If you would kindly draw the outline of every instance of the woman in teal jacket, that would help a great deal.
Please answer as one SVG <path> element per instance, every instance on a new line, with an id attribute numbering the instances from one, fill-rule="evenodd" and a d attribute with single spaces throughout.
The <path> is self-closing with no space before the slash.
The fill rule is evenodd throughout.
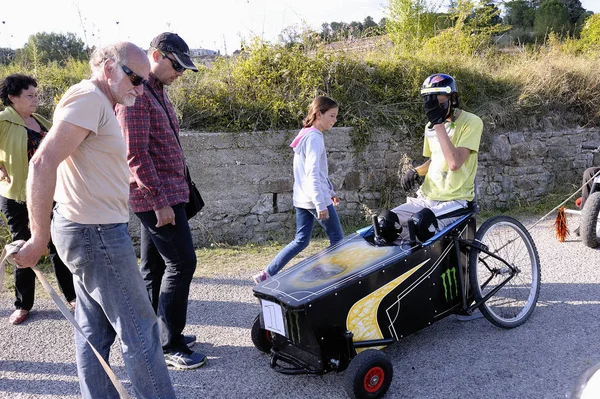
<path id="1" fill-rule="evenodd" d="M 6 107 L 0 114 L 0 210 L 6 217 L 12 240 L 28 240 L 30 235 L 28 214 L 25 195 L 29 161 L 39 146 L 43 138 L 50 128 L 50 122 L 34 112 L 38 106 L 37 83 L 32 77 L 15 73 L 5 78 L 0 84 L 0 99 Z M 14 273 L 15 279 L 16 309 L 9 318 L 10 324 L 20 324 L 28 317 L 34 301 L 35 291 L 35 273 L 29 268 L 21 269 L 15 268 Z M 75 294 L 71 273 L 57 255 L 54 246 L 50 243 L 50 260 L 54 267 L 58 283 L 67 301 L 74 307 L 75 301 Z"/>

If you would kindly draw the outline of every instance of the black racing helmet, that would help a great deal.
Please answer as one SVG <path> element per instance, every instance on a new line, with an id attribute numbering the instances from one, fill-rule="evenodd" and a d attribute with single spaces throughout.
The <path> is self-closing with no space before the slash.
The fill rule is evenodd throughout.
<path id="1" fill-rule="evenodd" d="M 421 88 L 420 94 L 423 96 L 443 94 L 450 96 L 452 106 L 455 108 L 459 106 L 458 101 L 458 93 L 455 79 L 451 76 L 446 74 L 434 74 L 426 78 Z"/>
<path id="2" fill-rule="evenodd" d="M 402 230 L 399 219 L 397 214 L 389 210 L 385 210 L 379 214 L 377 219 L 381 237 L 388 243 L 391 243 L 396 240 L 399 236 Z"/>
<path id="3" fill-rule="evenodd" d="M 438 224 L 437 219 L 434 213 L 428 208 L 424 208 L 412 215 L 411 217 L 415 227 L 415 234 L 417 238 L 420 242 L 425 242 L 435 235 L 438 228 Z"/>

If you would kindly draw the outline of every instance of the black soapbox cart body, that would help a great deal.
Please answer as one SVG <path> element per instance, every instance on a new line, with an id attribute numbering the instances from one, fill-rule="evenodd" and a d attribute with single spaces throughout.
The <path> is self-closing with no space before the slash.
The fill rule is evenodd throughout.
<path id="1" fill-rule="evenodd" d="M 417 242 L 411 233 L 411 243 L 400 245 L 380 245 L 376 223 L 349 236 L 338 243 L 288 268 L 254 287 L 254 293 L 261 305 L 261 312 L 255 319 L 251 330 L 253 343 L 259 350 L 271 354 L 271 368 L 286 374 L 321 374 L 332 371 L 345 371 L 344 382 L 346 391 L 351 398 L 378 398 L 383 396 L 391 384 L 393 368 L 388 356 L 380 349 L 452 314 L 469 315 L 478 308 L 489 321 L 500 327 L 513 328 L 525 322 L 535 308 L 540 288 L 540 268 L 538 255 L 534 242 L 525 227 L 515 219 L 502 215 L 487 219 L 476 232 L 475 211 L 467 210 L 457 220 L 425 242 Z"/>

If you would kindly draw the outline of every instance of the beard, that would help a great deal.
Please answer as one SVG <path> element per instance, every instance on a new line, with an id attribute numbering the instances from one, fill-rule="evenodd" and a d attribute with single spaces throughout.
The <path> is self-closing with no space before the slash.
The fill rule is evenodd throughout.
<path id="1" fill-rule="evenodd" d="M 116 76 L 113 80 L 114 84 L 109 84 L 109 88 L 113 97 L 117 103 L 127 107 L 135 105 L 136 96 L 128 93 L 120 94 L 118 88 L 123 85 L 125 79 L 129 79 L 127 75 L 119 68 L 117 68 Z"/>
<path id="2" fill-rule="evenodd" d="M 128 94 L 125 95 L 117 101 L 120 104 L 127 107 L 133 106 L 135 104 L 136 98 L 135 96 Z"/>
<path id="3" fill-rule="evenodd" d="M 135 104 L 136 97 L 134 95 L 128 94 L 122 95 L 118 92 L 117 87 L 110 85 L 112 86 L 109 86 L 111 93 L 116 102 L 117 103 L 127 107 L 132 106 Z"/>

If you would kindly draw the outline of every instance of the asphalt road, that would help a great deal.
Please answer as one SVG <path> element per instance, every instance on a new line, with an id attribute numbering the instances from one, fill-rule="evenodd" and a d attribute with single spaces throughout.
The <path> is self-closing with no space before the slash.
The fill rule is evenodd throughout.
<path id="1" fill-rule="evenodd" d="M 499 329 L 484 319 L 461 323 L 451 316 L 385 349 L 394 363 L 394 378 L 386 398 L 442 398 L 447 399 L 508 398 L 566 398 L 580 374 L 600 360 L 600 339 L 598 333 L 600 310 L 600 250 L 586 248 L 576 238 L 560 244 L 554 239 L 551 220 L 546 220 L 531 230 L 539 252 L 542 268 L 542 288 L 537 308 L 527 323 L 513 330 Z M 194 348 L 209 355 L 209 363 L 200 369 L 191 371 L 170 371 L 179 398 L 346 398 L 342 385 L 343 373 L 320 376 L 289 376 L 278 374 L 269 368 L 269 357 L 254 348 L 250 339 L 250 326 L 260 307 L 253 296 L 249 274 L 194 280 L 191 291 L 187 332 L 198 335 L 200 343 Z M 8 325 L 7 319 L 13 308 L 12 294 L 5 292 L 0 295 L 0 398 L 79 398 L 72 328 L 49 299 L 38 300 L 31 318 L 21 326 Z M 110 359 L 113 368 L 126 387 L 130 388 L 117 344 Z M 578 223 L 571 217 L 568 224 L 572 230 Z M 530 225 L 534 219 L 527 219 L 524 224 Z"/>

